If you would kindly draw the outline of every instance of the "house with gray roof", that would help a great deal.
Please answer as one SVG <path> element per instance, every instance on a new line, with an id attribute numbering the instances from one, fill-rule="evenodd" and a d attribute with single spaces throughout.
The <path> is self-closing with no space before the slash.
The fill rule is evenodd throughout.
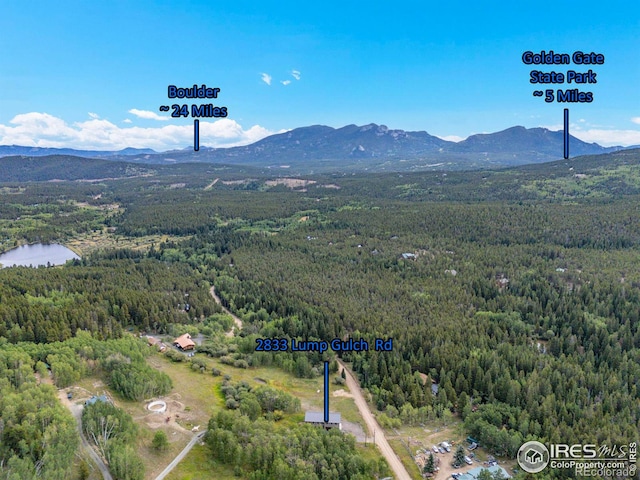
<path id="1" fill-rule="evenodd" d="M 309 423 L 316 426 L 320 426 L 326 429 L 339 428 L 337 429 L 342 430 L 341 417 L 341 413 L 331 412 L 329 414 L 329 421 L 327 422 L 324 421 L 324 412 L 305 412 L 305 423 Z"/>

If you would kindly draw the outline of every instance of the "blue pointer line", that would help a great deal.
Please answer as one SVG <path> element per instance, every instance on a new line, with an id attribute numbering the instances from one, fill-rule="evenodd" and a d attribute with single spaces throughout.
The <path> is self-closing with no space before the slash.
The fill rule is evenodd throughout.
<path id="1" fill-rule="evenodd" d="M 569 157 L 569 109 L 565 108 L 564 111 L 564 159 L 568 159 Z"/>
<path id="2" fill-rule="evenodd" d="M 194 120 L 194 151 L 199 151 L 199 120 Z"/>
<path id="3" fill-rule="evenodd" d="M 325 360 L 324 365 L 324 420 L 325 424 L 329 422 L 329 362 Z"/>

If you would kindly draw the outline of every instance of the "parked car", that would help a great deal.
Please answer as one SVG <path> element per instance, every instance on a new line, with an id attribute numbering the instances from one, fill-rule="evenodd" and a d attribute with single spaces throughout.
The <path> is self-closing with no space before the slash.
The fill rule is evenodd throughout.
<path id="1" fill-rule="evenodd" d="M 473 462 L 467 455 L 466 457 L 465 455 L 464 460 L 468 465 L 472 465 L 473 463 Z"/>
<path id="2" fill-rule="evenodd" d="M 439 451 L 438 447 L 434 445 L 432 448 L 433 452 L 435 453 L 439 453 Z"/>
<path id="3" fill-rule="evenodd" d="M 445 454 L 445 452 L 444 448 L 440 447 L 438 448 L 439 452 L 439 453 L 444 454 Z"/>
<path id="4" fill-rule="evenodd" d="M 73 393 L 71 392 L 70 391 L 67 395 L 67 397 L 69 400 L 73 398 Z"/>

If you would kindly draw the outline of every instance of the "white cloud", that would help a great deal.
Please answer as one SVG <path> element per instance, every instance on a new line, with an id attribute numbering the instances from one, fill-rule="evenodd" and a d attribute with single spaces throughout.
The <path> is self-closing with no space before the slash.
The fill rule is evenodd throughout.
<path id="1" fill-rule="evenodd" d="M 98 114 L 92 112 L 88 112 L 89 117 L 93 119 L 98 119 L 100 118 Z"/>
<path id="2" fill-rule="evenodd" d="M 0 124 L 0 145 L 13 145 L 100 150 L 117 150 L 128 147 L 141 148 L 152 148 L 159 151 L 184 148 L 193 145 L 193 125 L 164 125 L 160 127 L 145 128 L 133 126 L 120 127 L 106 120 L 96 119 L 70 124 L 59 118 L 46 113 L 32 112 L 15 116 L 7 125 Z M 200 144 L 213 147 L 230 147 L 250 144 L 274 133 L 258 125 L 245 129 L 234 120 L 220 119 L 213 121 L 200 120 Z"/>
<path id="3" fill-rule="evenodd" d="M 602 146 L 625 146 L 640 145 L 640 130 L 621 130 L 610 128 L 603 128 L 601 126 L 585 123 L 581 119 L 578 123 L 570 123 L 569 130 L 569 134 L 587 143 L 596 143 Z M 564 131 L 564 125 L 560 124 L 554 125 L 543 125 L 540 127 L 553 131 Z"/>
<path id="4" fill-rule="evenodd" d="M 544 128 L 549 130 L 552 131 L 559 131 L 564 130 L 564 124 L 553 124 L 551 125 L 540 125 L 540 128 Z M 570 133 L 572 133 L 571 128 L 575 125 L 570 125 Z"/>
<path id="5" fill-rule="evenodd" d="M 456 142 L 456 143 L 461 141 L 464 140 L 464 137 L 461 137 L 456 135 L 438 136 L 436 135 L 437 137 L 447 141 Z"/>
<path id="6" fill-rule="evenodd" d="M 123 123 L 131 124 L 132 122 L 132 120 L 128 118 L 127 118 L 123 120 Z"/>
<path id="7" fill-rule="evenodd" d="M 128 112 L 140 118 L 161 121 L 168 121 L 171 117 L 158 115 L 154 112 L 145 110 L 134 109 L 130 109 Z"/>
<path id="8" fill-rule="evenodd" d="M 261 80 L 268 85 L 271 85 L 272 78 L 271 75 L 270 75 L 266 73 L 261 73 Z"/>
<path id="9" fill-rule="evenodd" d="M 290 84 L 292 82 L 289 80 L 285 80 L 280 82 L 284 85 L 285 85 L 285 86 Z"/>
<path id="10" fill-rule="evenodd" d="M 640 124 L 640 117 L 632 117 L 631 120 L 633 123 Z"/>
<path id="11" fill-rule="evenodd" d="M 296 70 L 292 70 L 291 74 L 296 80 L 300 80 L 301 76 L 301 72 Z"/>
<path id="12" fill-rule="evenodd" d="M 615 146 L 619 145 L 624 146 L 640 145 L 640 130 L 614 130 L 596 129 L 580 130 L 576 129 L 572 130 L 570 128 L 570 134 L 585 142 L 591 143 L 595 142 L 603 146 Z"/>

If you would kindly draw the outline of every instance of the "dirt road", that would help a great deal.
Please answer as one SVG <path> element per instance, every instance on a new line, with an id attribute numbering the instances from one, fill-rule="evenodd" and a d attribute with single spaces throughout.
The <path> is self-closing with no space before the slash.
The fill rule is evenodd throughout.
<path id="1" fill-rule="evenodd" d="M 94 463 L 98 468 L 101 473 L 104 480 L 113 480 L 109 470 L 102 459 L 91 446 L 83 434 L 81 426 L 82 422 L 81 421 L 83 406 L 82 404 L 78 405 L 73 403 L 67 398 L 67 393 L 63 390 L 58 390 L 58 396 L 62 404 L 70 410 L 76 420 L 78 432 L 81 440 L 82 446 L 89 455 Z"/>
<path id="2" fill-rule="evenodd" d="M 206 433 L 206 430 L 194 436 L 187 445 L 163 471 L 157 476 L 155 480 L 163 480 L 179 463 L 188 453 L 192 449 L 195 444 L 203 438 Z"/>
<path id="3" fill-rule="evenodd" d="M 217 304 L 221 305 L 225 313 L 226 313 L 232 317 L 238 330 L 242 329 L 243 324 L 241 319 L 235 315 L 225 307 L 222 304 L 219 296 L 215 292 L 215 286 L 211 286 L 210 291 L 211 296 L 213 297 Z M 232 337 L 234 334 L 232 329 L 231 331 L 226 333 L 226 337 Z"/>
<path id="4" fill-rule="evenodd" d="M 205 190 L 210 190 L 219 180 L 219 178 L 216 178 L 208 185 L 203 189 Z"/>
<path id="5" fill-rule="evenodd" d="M 384 436 L 384 432 L 371 412 L 367 403 L 357 382 L 352 374 L 340 360 L 338 360 L 339 365 L 346 370 L 346 383 L 362 416 L 365 421 L 370 436 L 374 436 L 375 431 L 375 443 L 387 461 L 395 476 L 396 480 L 413 480 L 400 460 L 392 449 Z"/>

